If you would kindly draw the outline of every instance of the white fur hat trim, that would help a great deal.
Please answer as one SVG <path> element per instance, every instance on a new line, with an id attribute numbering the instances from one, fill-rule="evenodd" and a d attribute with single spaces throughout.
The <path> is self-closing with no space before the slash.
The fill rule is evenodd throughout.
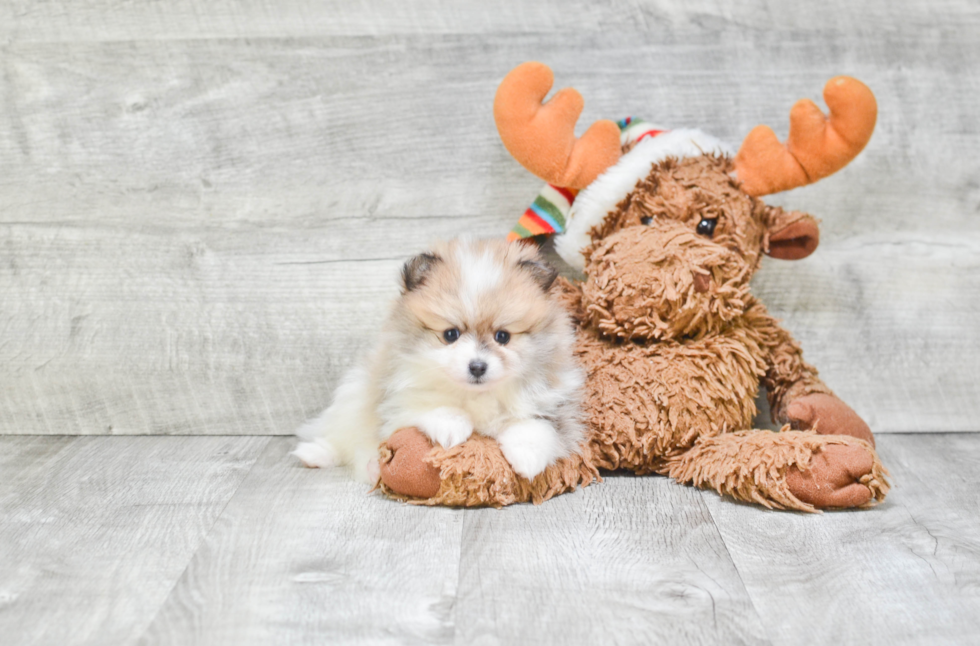
<path id="1" fill-rule="evenodd" d="M 637 145 L 578 194 L 571 207 L 566 232 L 557 236 L 555 240 L 556 251 L 571 266 L 581 271 L 585 269 L 582 250 L 592 242 L 588 232 L 601 222 L 636 185 L 650 173 L 651 166 L 669 157 L 680 158 L 698 156 L 705 153 L 734 155 L 734 150 L 720 140 L 697 129 L 676 129 L 642 139 Z"/>

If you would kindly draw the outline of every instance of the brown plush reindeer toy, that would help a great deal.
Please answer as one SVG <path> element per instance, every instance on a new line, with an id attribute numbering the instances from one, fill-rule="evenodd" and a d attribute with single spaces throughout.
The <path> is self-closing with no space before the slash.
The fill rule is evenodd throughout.
<path id="1" fill-rule="evenodd" d="M 391 496 L 423 504 L 495 505 L 544 500 L 595 480 L 598 468 L 659 474 L 772 508 L 806 510 L 868 506 L 883 499 L 889 487 L 868 425 L 818 378 L 817 371 L 803 360 L 800 347 L 749 291 L 749 282 L 764 255 L 793 261 L 808 256 L 818 246 L 818 223 L 809 215 L 766 205 L 758 197 L 818 181 L 845 166 L 868 143 L 876 118 L 876 101 L 868 88 L 854 78 L 836 77 L 824 89 L 829 119 L 811 101 L 799 101 L 791 112 L 789 141 L 782 145 L 765 125 L 754 128 L 735 155 L 721 142 L 699 130 L 663 130 L 638 121 L 598 121 L 577 141 L 572 130 L 584 104 L 578 92 L 566 88 L 541 105 L 554 80 L 549 67 L 526 62 L 509 73 L 498 89 L 493 112 L 505 147 L 522 165 L 549 184 L 515 230 L 511 238 L 565 230 L 555 241 L 558 254 L 588 277 L 580 285 L 560 278 L 555 284 L 578 325 L 577 353 L 587 372 L 584 407 L 590 431 L 580 454 L 557 462 L 530 482 L 514 472 L 493 440 L 478 435 L 450 450 L 435 447 L 416 429 L 401 429 L 381 449 L 381 489 Z M 785 425 L 781 432 L 751 430 L 760 383 L 766 387 L 774 420 Z"/>

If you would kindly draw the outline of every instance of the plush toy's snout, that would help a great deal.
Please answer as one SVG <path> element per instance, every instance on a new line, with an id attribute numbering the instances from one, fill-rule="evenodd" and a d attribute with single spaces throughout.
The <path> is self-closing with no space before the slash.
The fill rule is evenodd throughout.
<path id="1" fill-rule="evenodd" d="M 715 329 L 744 310 L 750 268 L 741 256 L 696 234 L 685 223 L 664 219 L 649 225 L 627 227 L 608 236 L 591 251 L 587 265 L 588 280 L 583 289 L 583 305 L 591 323 L 606 336 L 625 339 L 662 340 Z"/>

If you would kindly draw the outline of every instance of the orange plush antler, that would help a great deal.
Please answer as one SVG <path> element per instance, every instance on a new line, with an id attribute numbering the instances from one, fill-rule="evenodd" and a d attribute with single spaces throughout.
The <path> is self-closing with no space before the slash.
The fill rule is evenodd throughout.
<path id="1" fill-rule="evenodd" d="M 616 124 L 608 120 L 596 121 L 579 140 L 574 137 L 574 126 L 585 104 L 581 96 L 575 89 L 567 88 L 556 93 L 552 99 L 542 106 L 542 101 L 553 85 L 553 74 L 546 65 L 536 62 L 526 62 L 513 69 L 503 80 L 498 88 L 494 103 L 494 116 L 501 139 L 514 158 L 532 173 L 550 183 L 564 187 L 580 189 L 586 186 L 605 170 L 617 162 L 620 156 L 620 131 Z"/>
<path id="2" fill-rule="evenodd" d="M 844 75 L 829 80 L 824 89 L 824 98 L 830 112 L 828 119 L 811 100 L 802 99 L 793 106 L 790 115 L 790 130 L 786 145 L 781 144 L 768 126 L 760 125 L 753 129 L 745 139 L 735 159 L 736 172 L 745 192 L 753 196 L 761 196 L 813 183 L 843 168 L 865 147 L 874 129 L 877 113 L 877 105 L 871 90 L 858 80 Z"/>

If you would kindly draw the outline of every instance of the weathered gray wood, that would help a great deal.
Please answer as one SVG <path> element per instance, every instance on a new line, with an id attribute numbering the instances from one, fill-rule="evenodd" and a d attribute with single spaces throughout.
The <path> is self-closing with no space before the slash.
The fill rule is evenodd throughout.
<path id="1" fill-rule="evenodd" d="M 967 0 L 926 3 L 917 0 L 809 3 L 751 0 L 733 4 L 718 0 L 694 2 L 616 0 L 516 3 L 499 0 L 465 3 L 442 0 L 418 0 L 408 3 L 395 0 L 378 0 L 368 3 L 304 0 L 183 0 L 166 3 L 112 3 L 105 0 L 63 1 L 38 3 L 27 0 L 11 0 L 0 6 L 0 39 L 46 41 L 272 37 L 291 36 L 462 33 L 571 33 L 629 30 L 680 32 L 733 25 L 762 32 L 774 29 L 881 32 L 889 33 L 908 24 L 927 26 L 935 22 L 937 14 L 956 13 L 961 22 L 946 25 L 947 30 L 977 24 L 977 8 Z"/>
<path id="2" fill-rule="evenodd" d="M 509 226 L 511 214 L 522 210 L 540 183 L 511 160 L 497 139 L 490 109 L 494 91 L 503 74 L 521 60 L 544 57 L 556 71 L 558 84 L 575 84 L 587 99 L 581 122 L 634 114 L 672 126 L 700 126 L 736 144 L 761 121 L 785 134 L 791 104 L 802 96 L 818 98 L 825 81 L 836 72 L 858 75 L 876 91 L 880 105 L 879 125 L 869 147 L 848 170 L 815 186 L 795 191 L 786 199 L 825 218 L 827 241 L 885 230 L 976 233 L 980 225 L 968 216 L 976 195 L 970 184 L 980 165 L 975 155 L 980 135 L 971 120 L 980 80 L 970 66 L 980 52 L 974 31 L 959 27 L 946 34 L 911 22 L 889 37 L 857 39 L 854 33 L 758 32 L 735 26 L 660 39 L 629 31 L 610 41 L 592 36 L 560 35 L 351 39 L 192 40 L 179 42 L 13 43 L 3 47 L 4 82 L 0 87 L 6 129 L 0 130 L 1 190 L 4 222 L 120 221 L 154 225 L 259 222 L 267 226 L 324 221 L 339 216 L 499 215 Z"/>
<path id="3" fill-rule="evenodd" d="M 463 4 L 442 0 L 405 3 L 393 0 L 358 3 L 341 1 L 290 0 L 283 2 L 261 0 L 201 2 L 196 0 L 181 0 L 164 6 L 148 4 L 117 5 L 100 0 L 71 3 L 52 3 L 38 7 L 26 0 L 5 3 L 0 12 L 0 38 L 35 41 L 155 40 L 162 39 L 296 37 L 331 35 L 349 36 L 397 34 L 538 32 L 543 31 L 577 31 L 583 28 L 628 26 L 638 14 L 625 2 L 560 2 L 556 0 L 518 5 L 502 0 Z"/>
<path id="4" fill-rule="evenodd" d="M 286 453 L 292 441 L 274 439 L 200 550 L 146 634 L 144 643 L 376 642 L 409 643 L 629 643 L 665 640 L 689 643 L 761 643 L 766 641 L 756 615 L 697 491 L 657 478 L 612 477 L 603 485 L 535 507 L 458 511 L 405 506 L 372 496 L 337 472 L 303 470 Z"/>
<path id="5" fill-rule="evenodd" d="M 808 259 L 794 263 L 770 260 L 755 278 L 753 289 L 802 344 L 805 358 L 817 366 L 825 382 L 866 419 L 875 432 L 967 431 L 977 429 L 980 407 L 980 325 L 976 324 L 980 292 L 980 236 L 935 236 L 923 243 L 910 234 L 885 233 L 827 244 Z"/>
<path id="6" fill-rule="evenodd" d="M 496 138 L 489 107 L 497 81 L 520 60 L 543 59 L 587 98 L 582 121 L 633 114 L 674 126 L 697 125 L 735 143 L 759 121 L 785 134 L 789 106 L 838 72 L 863 78 L 878 95 L 881 116 L 871 145 L 848 169 L 819 184 L 768 199 L 822 218 L 822 247 L 810 260 L 765 265 L 754 289 L 797 337 L 828 383 L 880 431 L 976 430 L 980 403 L 979 157 L 980 9 L 971 0 L 833 2 L 554 2 L 180 0 L 168 3 L 14 0 L 0 4 L 0 433 L 286 433 L 324 404 L 339 374 L 369 345 L 395 286 L 398 261 L 439 235 L 504 233 L 540 184 L 509 158 Z M 299 470 L 285 455 L 290 441 L 275 440 L 199 550 L 198 546 L 267 441 L 263 438 L 0 438 L 0 640 L 15 643 L 239 642 L 326 641 L 453 642 L 647 642 L 651 636 L 718 643 L 971 643 L 980 631 L 979 436 L 879 436 L 880 451 L 898 484 L 885 505 L 872 511 L 811 517 L 765 512 L 651 478 L 621 478 L 537 508 L 466 512 L 409 508 L 368 496 L 338 473 Z"/>
<path id="7" fill-rule="evenodd" d="M 426 229 L 490 234 L 494 224 L 486 217 L 470 219 L 465 225 L 449 217 L 387 219 L 370 228 L 353 219 L 341 219 L 309 229 L 284 229 L 244 226 L 232 230 L 122 226 L 96 229 L 80 225 L 25 227 L 0 225 L 0 245 L 8 264 L 0 269 L 8 288 L 0 294 L 0 379 L 4 385 L 0 408 L 0 432 L 19 434 L 235 434 L 286 434 L 329 402 L 330 389 L 340 374 L 370 346 L 398 289 L 398 271 L 404 258 L 423 250 L 432 237 Z"/>
<path id="8" fill-rule="evenodd" d="M 7 644 L 129 644 L 145 629 L 269 439 L 265 438 L 5 438 L 0 439 L 0 641 Z"/>
<path id="9" fill-rule="evenodd" d="M 901 644 L 974 644 L 980 631 L 980 506 L 980 442 L 977 434 L 906 435 L 884 435 L 879 438 L 879 451 L 896 485 L 884 504 L 870 511 L 826 513 L 818 517 L 786 513 L 773 513 L 706 494 L 705 500 L 767 631 L 774 644 L 824 643 Z"/>
<path id="10" fill-rule="evenodd" d="M 453 607 L 456 594 L 463 512 L 442 508 L 418 508 L 383 499 L 338 470 L 304 470 L 288 453 L 294 443 L 286 438 L 275 438 L 244 482 L 144 635 L 141 643 L 212 644 L 329 643 L 450 643 L 454 637 Z"/>
<path id="11" fill-rule="evenodd" d="M 413 507 L 381 499 L 336 470 L 304 470 L 287 454 L 293 442 L 287 438 L 65 437 L 0 438 L 0 627 L 6 644 L 230 643 L 814 643 L 925 644 L 972 643 L 980 628 L 980 434 L 881 435 L 878 447 L 897 484 L 886 503 L 874 510 L 808 515 L 766 511 L 652 477 L 610 476 L 604 483 L 538 506 L 516 506 L 501 510 L 456 510 Z"/>
<path id="12" fill-rule="evenodd" d="M 553 65 L 559 84 L 575 84 L 587 98 L 582 122 L 632 113 L 673 126 L 698 125 L 735 143 L 760 121 L 785 134 L 789 107 L 798 96 L 817 97 L 825 79 L 838 72 L 855 74 L 874 88 L 880 103 L 879 128 L 867 149 L 847 170 L 814 186 L 768 200 L 811 212 L 823 220 L 823 243 L 816 256 L 800 263 L 768 263 L 755 290 L 797 336 L 830 385 L 880 431 L 975 431 L 980 413 L 980 329 L 977 325 L 979 221 L 977 211 L 980 137 L 974 100 L 980 93 L 980 15 L 973 3 L 689 3 L 494 3 L 198 2 L 115 4 L 89 0 L 81 3 L 3 3 L 0 14 L 0 433 L 286 433 L 325 403 L 338 376 L 372 340 L 399 260 L 435 237 L 467 231 L 502 235 L 532 198 L 540 184 L 510 159 L 496 138 L 490 107 L 496 83 L 513 64 L 536 57 Z"/>
<path id="13" fill-rule="evenodd" d="M 0 227 L 9 262 L 12 287 L 0 296 L 6 341 L 0 348 L 0 375 L 5 382 L 0 428 L 11 434 L 287 433 L 326 402 L 339 374 L 369 348 L 397 288 L 397 271 L 402 259 L 425 247 L 429 228 L 462 232 L 464 227 L 452 218 L 389 219 L 382 228 L 361 229 L 353 218 L 310 230 L 269 231 L 251 226 L 231 231 L 64 227 Z M 980 243 L 949 239 L 945 247 L 923 244 L 892 234 L 862 245 L 875 251 L 865 256 L 858 241 L 841 242 L 800 263 L 769 261 L 756 281 L 756 290 L 803 344 L 808 359 L 820 368 L 826 381 L 879 431 L 966 430 L 976 427 L 979 330 L 975 325 L 975 305 L 980 299 Z M 495 225 L 490 217 L 471 221 L 476 230 L 489 234 Z"/>
<path id="14" fill-rule="evenodd" d="M 454 608 L 457 644 L 491 643 L 512 644 L 723 644 L 770 643 L 699 492 L 658 477 L 609 476 L 602 484 L 552 500 L 540 507 L 520 506 L 501 510 L 473 510 L 465 515 L 458 595 Z"/>

